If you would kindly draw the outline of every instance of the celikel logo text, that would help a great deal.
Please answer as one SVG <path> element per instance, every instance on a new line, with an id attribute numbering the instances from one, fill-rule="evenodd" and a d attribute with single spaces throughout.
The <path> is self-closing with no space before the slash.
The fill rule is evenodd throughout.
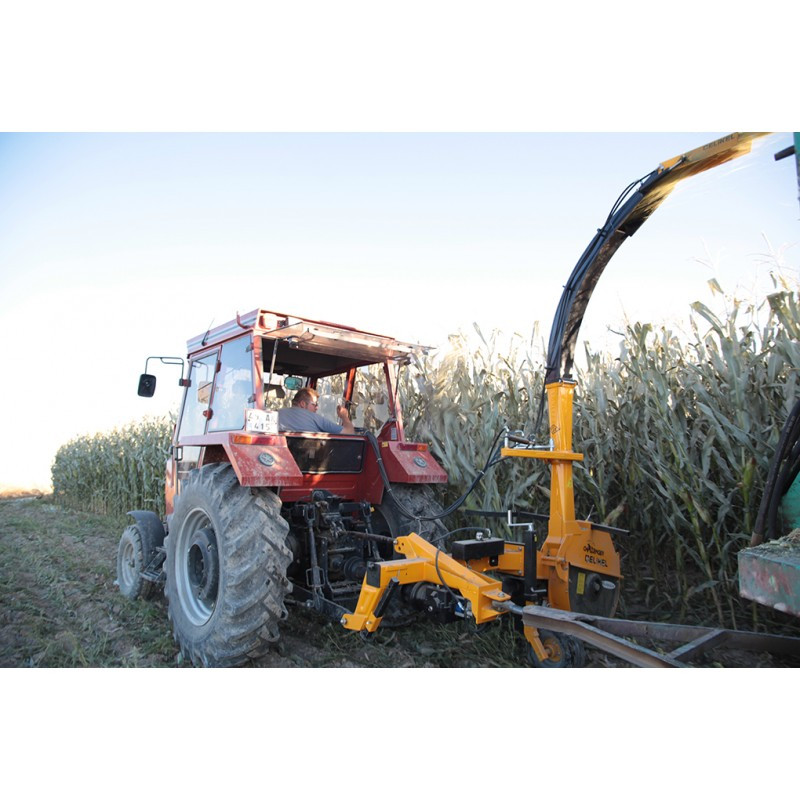
<path id="1" fill-rule="evenodd" d="M 585 554 L 585 561 L 586 563 L 604 567 L 608 567 L 607 561 L 604 557 L 604 550 L 600 550 L 594 547 L 588 542 L 583 549 Z"/>

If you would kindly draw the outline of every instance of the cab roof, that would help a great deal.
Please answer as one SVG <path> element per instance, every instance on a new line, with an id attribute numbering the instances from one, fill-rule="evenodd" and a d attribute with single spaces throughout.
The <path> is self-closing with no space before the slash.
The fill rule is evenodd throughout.
<path id="1" fill-rule="evenodd" d="M 269 362 L 273 348 L 269 341 L 278 343 L 276 372 L 303 375 L 320 375 L 343 371 L 350 367 L 382 362 L 386 360 L 402 360 L 415 353 L 423 354 L 432 349 L 423 345 L 401 342 L 393 338 L 330 322 L 314 320 L 263 309 L 256 309 L 188 340 L 188 352 L 190 356 L 248 332 L 265 340 L 263 344 L 265 361 Z"/>

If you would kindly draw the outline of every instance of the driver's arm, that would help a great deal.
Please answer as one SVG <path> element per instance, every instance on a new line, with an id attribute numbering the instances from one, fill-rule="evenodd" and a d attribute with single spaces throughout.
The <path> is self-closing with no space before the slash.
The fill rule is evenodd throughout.
<path id="1" fill-rule="evenodd" d="M 355 429 L 353 424 L 345 407 L 343 406 L 337 406 L 337 414 L 339 418 L 339 421 L 343 428 L 342 433 L 347 434 L 355 434 Z"/>

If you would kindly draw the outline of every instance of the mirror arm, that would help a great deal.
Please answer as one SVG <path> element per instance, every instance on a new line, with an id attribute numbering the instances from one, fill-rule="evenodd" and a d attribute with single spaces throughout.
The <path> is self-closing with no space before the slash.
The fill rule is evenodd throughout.
<path id="1" fill-rule="evenodd" d="M 184 358 L 174 357 L 151 356 L 146 359 L 145 372 L 146 374 L 148 370 L 149 361 L 154 359 L 158 360 L 167 365 L 181 365 L 181 377 L 179 380 L 179 386 L 190 386 L 190 381 L 184 377 L 185 367 L 185 363 Z"/>

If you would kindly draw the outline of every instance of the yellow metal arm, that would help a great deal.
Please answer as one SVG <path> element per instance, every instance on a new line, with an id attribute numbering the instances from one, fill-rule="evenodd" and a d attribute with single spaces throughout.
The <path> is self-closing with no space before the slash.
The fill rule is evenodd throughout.
<path id="1" fill-rule="evenodd" d="M 515 457 L 530 458 L 554 461 L 582 461 L 584 458 L 583 454 L 567 451 L 545 450 L 528 450 L 517 448 L 501 448 L 501 457 Z"/>
<path id="2" fill-rule="evenodd" d="M 374 613 L 393 578 L 402 585 L 425 582 L 448 587 L 469 601 L 475 621 L 479 624 L 495 618 L 507 612 L 493 608 L 493 603 L 511 600 L 510 595 L 503 592 L 501 582 L 472 570 L 443 552 L 418 535 L 413 533 L 395 540 L 395 551 L 405 555 L 405 559 L 376 563 L 364 578 L 355 613 L 343 615 L 342 624 L 346 629 L 373 632 L 380 626 L 381 618 Z"/>
<path id="3" fill-rule="evenodd" d="M 403 585 L 425 582 L 447 587 L 458 592 L 470 602 L 475 622 L 479 624 L 492 620 L 506 613 L 506 609 L 493 605 L 512 600 L 510 596 L 502 591 L 500 582 L 482 574 L 480 570 L 489 568 L 522 575 L 523 549 L 520 545 L 508 543 L 505 552 L 498 557 L 498 565 L 490 567 L 489 559 L 480 559 L 470 563 L 472 568 L 444 553 L 418 535 L 413 533 L 395 540 L 395 550 L 406 555 L 406 559 L 375 563 L 365 576 L 355 613 L 343 615 L 342 624 L 347 629 L 372 633 L 380 626 L 382 618 L 377 610 L 393 581 Z M 536 628 L 525 626 L 524 634 L 539 660 L 546 661 L 550 656 Z"/>

